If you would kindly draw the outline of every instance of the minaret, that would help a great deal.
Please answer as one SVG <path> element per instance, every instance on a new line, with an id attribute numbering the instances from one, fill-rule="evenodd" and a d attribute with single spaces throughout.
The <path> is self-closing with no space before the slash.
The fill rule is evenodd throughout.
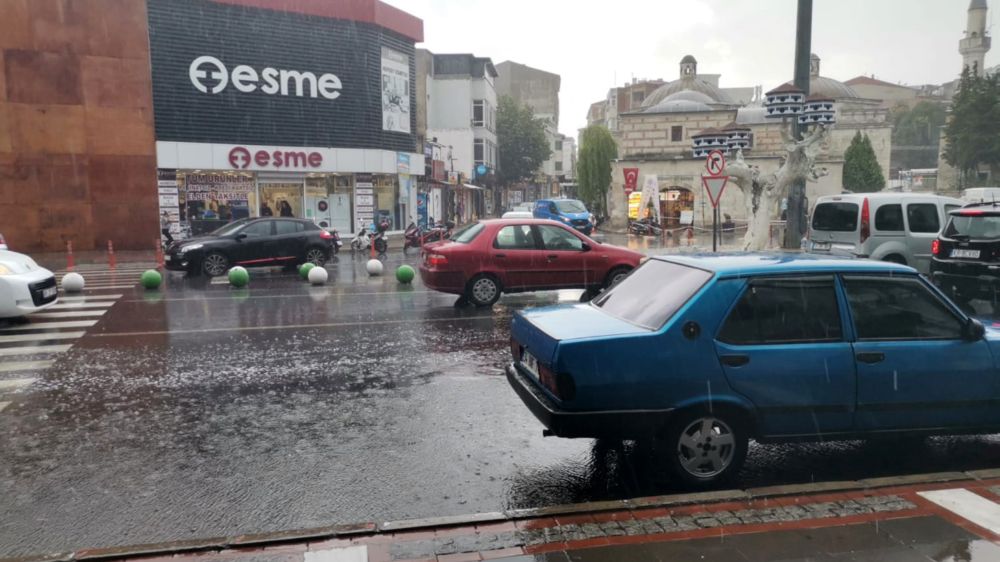
<path id="1" fill-rule="evenodd" d="M 987 0 L 971 0 L 968 12 L 967 27 L 964 38 L 960 40 L 959 51 L 963 57 L 963 70 L 967 68 L 972 75 L 982 75 L 985 55 L 991 48 L 991 39 L 987 34 Z"/>

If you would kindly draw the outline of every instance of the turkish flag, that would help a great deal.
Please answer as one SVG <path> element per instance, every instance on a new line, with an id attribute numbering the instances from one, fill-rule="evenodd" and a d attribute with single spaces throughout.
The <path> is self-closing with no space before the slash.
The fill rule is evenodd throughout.
<path id="1" fill-rule="evenodd" d="M 637 189 L 637 184 L 639 172 L 639 168 L 624 168 L 624 180 L 625 178 L 624 188 L 626 195 L 627 195 L 633 192 Z"/>

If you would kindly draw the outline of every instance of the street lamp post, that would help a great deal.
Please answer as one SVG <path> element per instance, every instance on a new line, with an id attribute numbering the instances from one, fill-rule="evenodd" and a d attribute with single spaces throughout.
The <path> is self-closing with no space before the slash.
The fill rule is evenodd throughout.
<path id="1" fill-rule="evenodd" d="M 798 0 L 794 78 L 794 85 L 806 98 L 810 95 L 810 60 L 811 46 L 812 0 Z M 783 247 L 787 249 L 799 248 L 805 230 L 804 217 L 805 179 L 793 183 L 788 192 L 787 220 Z M 793 138 L 799 141 L 801 131 L 800 120 L 796 118 L 792 123 Z"/>

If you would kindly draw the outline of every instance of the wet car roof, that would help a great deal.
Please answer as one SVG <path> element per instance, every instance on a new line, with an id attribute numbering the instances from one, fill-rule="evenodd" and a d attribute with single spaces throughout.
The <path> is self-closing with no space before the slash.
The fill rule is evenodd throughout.
<path id="1" fill-rule="evenodd" d="M 907 266 L 886 262 L 863 259 L 843 258 L 795 253 L 733 253 L 723 254 L 661 255 L 652 258 L 707 270 L 714 272 L 720 276 L 743 275 L 754 275 L 774 273 L 819 272 L 841 271 L 846 272 L 893 272 L 915 274 L 916 270 Z"/>

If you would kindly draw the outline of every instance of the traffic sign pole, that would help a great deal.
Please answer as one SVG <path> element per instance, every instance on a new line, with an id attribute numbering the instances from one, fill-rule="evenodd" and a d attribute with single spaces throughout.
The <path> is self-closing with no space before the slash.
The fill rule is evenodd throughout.
<path id="1" fill-rule="evenodd" d="M 712 150 L 706 160 L 706 168 L 707 174 L 702 176 L 703 185 L 710 199 L 713 209 L 712 244 L 712 251 L 717 252 L 719 243 L 721 243 L 721 234 L 719 230 L 719 221 L 720 213 L 718 207 L 729 177 L 724 175 L 726 164 L 725 154 L 719 150 Z"/>

